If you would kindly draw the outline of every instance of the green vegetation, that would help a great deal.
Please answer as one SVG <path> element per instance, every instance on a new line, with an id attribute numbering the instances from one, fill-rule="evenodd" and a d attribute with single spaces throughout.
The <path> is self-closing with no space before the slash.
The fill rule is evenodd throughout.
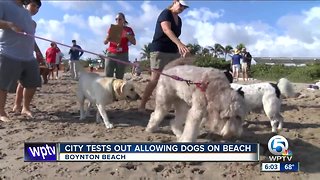
<path id="1" fill-rule="evenodd" d="M 252 66 L 252 70 L 251 72 L 253 77 L 257 79 L 265 80 L 276 81 L 283 77 L 287 77 L 290 81 L 294 82 L 298 82 L 311 83 L 315 81 L 320 79 L 320 63 L 314 63 L 316 64 L 311 64 L 304 66 L 297 67 L 295 66 L 273 65 L 260 64 Z"/>

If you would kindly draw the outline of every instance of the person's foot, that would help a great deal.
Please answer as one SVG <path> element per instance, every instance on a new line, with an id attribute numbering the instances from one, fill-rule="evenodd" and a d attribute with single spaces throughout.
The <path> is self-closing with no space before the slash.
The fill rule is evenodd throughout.
<path id="1" fill-rule="evenodd" d="M 6 122 L 10 122 L 11 120 L 6 116 L 0 116 L 0 121 Z"/>
<path id="2" fill-rule="evenodd" d="M 5 112 L 1 112 L 3 113 L 0 113 L 0 121 L 7 122 L 11 121 L 8 117 L 6 113 Z"/>
<path id="3" fill-rule="evenodd" d="M 27 117 L 33 118 L 34 117 L 33 114 L 30 110 L 26 109 L 22 109 L 21 114 L 24 115 L 29 116 Z"/>
<path id="4" fill-rule="evenodd" d="M 20 114 L 22 110 L 22 106 L 19 106 L 15 105 L 12 110 L 14 113 L 19 113 Z"/>

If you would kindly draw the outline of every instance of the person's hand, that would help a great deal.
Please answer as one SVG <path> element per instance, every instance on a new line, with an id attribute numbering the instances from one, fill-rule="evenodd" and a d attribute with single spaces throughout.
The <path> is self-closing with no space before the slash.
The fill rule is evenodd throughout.
<path id="1" fill-rule="evenodd" d="M 107 43 L 108 45 L 109 40 L 110 42 L 110 37 L 108 35 L 104 41 L 105 46 Z"/>
<path id="2" fill-rule="evenodd" d="M 23 33 L 22 29 L 17 26 L 11 22 L 10 23 L 9 21 L 8 26 L 12 31 L 19 33 Z"/>
<path id="3" fill-rule="evenodd" d="M 180 53 L 182 57 L 185 57 L 189 52 L 190 54 L 190 52 L 189 48 L 184 45 L 183 43 L 180 43 L 176 46 L 178 46 L 179 53 Z"/>
<path id="4" fill-rule="evenodd" d="M 127 39 L 129 39 L 133 36 L 131 34 L 127 33 L 126 36 Z"/>

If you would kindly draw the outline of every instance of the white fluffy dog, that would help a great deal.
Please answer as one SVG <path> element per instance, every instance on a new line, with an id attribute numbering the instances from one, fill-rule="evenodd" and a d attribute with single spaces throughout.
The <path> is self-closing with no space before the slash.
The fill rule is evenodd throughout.
<path id="1" fill-rule="evenodd" d="M 112 78 L 108 77 L 102 77 L 97 74 L 93 73 L 81 72 L 79 80 L 78 92 L 77 93 L 78 101 L 80 104 L 80 120 L 84 120 L 89 113 L 90 105 L 95 104 L 98 109 L 96 116 L 96 121 L 99 122 L 101 121 L 101 115 L 107 129 L 108 128 L 113 128 L 113 124 L 110 123 L 105 110 L 105 106 L 117 100 L 121 100 L 125 99 L 130 100 L 136 100 L 140 98 L 136 92 L 134 87 L 132 83 L 127 81 Z M 89 101 L 87 111 L 84 111 L 84 102 L 86 98 Z"/>
<path id="2" fill-rule="evenodd" d="M 263 109 L 265 113 L 270 120 L 271 125 L 272 129 L 272 132 L 277 132 L 277 129 L 280 130 L 283 128 L 283 118 L 280 113 L 281 103 L 281 95 L 287 97 L 295 97 L 296 95 L 294 91 L 291 83 L 285 78 L 281 78 L 277 84 L 269 83 L 258 83 L 254 84 L 244 85 L 233 83 L 231 85 L 232 88 L 236 90 L 240 88 L 244 92 L 245 102 L 247 107 L 246 107 L 248 111 L 260 111 Z M 276 126 L 278 122 L 278 127 Z"/>
<path id="3" fill-rule="evenodd" d="M 245 110 L 243 109 L 244 103 L 244 98 L 231 88 L 228 80 L 223 72 L 212 68 L 204 68 L 187 65 L 178 65 L 163 71 L 164 73 L 177 76 L 195 82 L 203 82 L 207 87 L 205 92 L 203 92 L 193 84 L 189 85 L 182 81 L 178 81 L 166 76 L 161 75 L 156 90 L 156 106 L 154 111 L 151 115 L 146 131 L 149 132 L 154 132 L 173 104 L 175 111 L 175 119 L 171 121 L 171 128 L 176 137 L 179 142 L 195 142 L 198 135 L 202 118 L 207 119 L 211 126 L 211 130 L 215 133 L 219 134 L 226 138 L 233 136 L 240 136 L 242 132 L 242 121 L 245 115 Z"/>

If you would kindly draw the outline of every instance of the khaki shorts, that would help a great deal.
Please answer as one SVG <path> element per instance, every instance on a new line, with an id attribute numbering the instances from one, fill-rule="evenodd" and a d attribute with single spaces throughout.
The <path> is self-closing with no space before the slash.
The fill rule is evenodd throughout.
<path id="1" fill-rule="evenodd" d="M 246 63 L 242 63 L 241 65 L 242 71 L 246 71 L 244 72 L 248 71 L 248 64 Z"/>
<path id="2" fill-rule="evenodd" d="M 180 57 L 181 55 L 178 53 L 166 53 L 157 51 L 155 52 L 151 52 L 150 55 L 150 65 L 151 69 L 155 69 L 160 70 L 158 69 L 162 70 L 165 66 L 166 65 L 170 62 Z"/>
<path id="3" fill-rule="evenodd" d="M 1 55 L 0 56 L 0 89 L 11 93 L 15 92 L 17 85 L 18 80 L 25 88 L 32 88 L 41 87 L 41 80 L 39 67 L 38 63 L 36 59 L 28 61 L 18 61 L 14 59 Z"/>

